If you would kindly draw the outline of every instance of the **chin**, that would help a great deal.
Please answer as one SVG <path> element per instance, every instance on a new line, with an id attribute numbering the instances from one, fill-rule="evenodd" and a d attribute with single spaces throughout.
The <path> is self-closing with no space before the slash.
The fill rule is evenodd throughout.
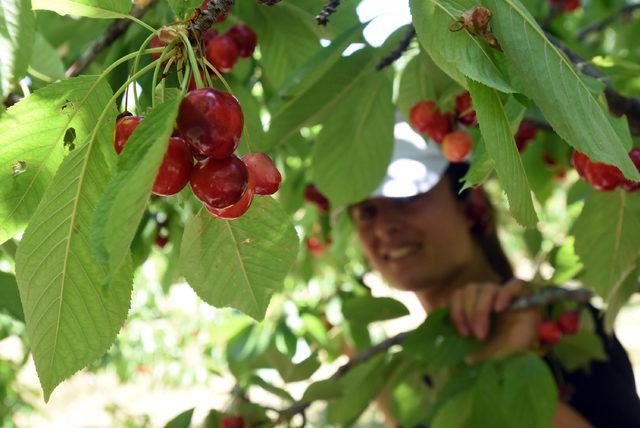
<path id="1" fill-rule="evenodd" d="M 434 284 L 433 279 L 428 277 L 422 276 L 413 276 L 407 275 L 405 276 L 392 278 L 386 277 L 389 284 L 394 288 L 404 291 L 410 291 L 414 292 L 423 290 L 428 289 Z"/>

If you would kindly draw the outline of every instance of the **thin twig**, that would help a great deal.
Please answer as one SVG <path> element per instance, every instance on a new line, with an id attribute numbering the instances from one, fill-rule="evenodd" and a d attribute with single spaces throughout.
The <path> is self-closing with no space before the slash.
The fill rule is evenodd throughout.
<path id="1" fill-rule="evenodd" d="M 399 59 L 406 50 L 410 44 L 412 39 L 415 37 L 416 33 L 415 27 L 411 26 L 404 36 L 400 43 L 398 47 L 392 51 L 389 55 L 382 59 L 376 66 L 376 70 L 379 71 L 392 64 L 398 59 Z"/>
<path id="2" fill-rule="evenodd" d="M 613 23 L 619 18 L 629 17 L 635 10 L 640 9 L 640 3 L 637 3 L 623 7 L 610 16 L 601 20 L 595 22 L 586 27 L 579 32 L 577 36 L 577 41 L 584 41 L 587 37 L 593 33 L 601 32 L 605 28 Z"/>
<path id="3" fill-rule="evenodd" d="M 229 11 L 236 1 L 233 0 L 209 0 L 206 10 L 201 10 L 201 14 L 193 20 L 190 28 L 192 32 L 196 34 L 197 38 L 199 39 L 201 34 L 203 34 L 210 29 L 213 24 L 218 17 L 225 16 Z"/>
<path id="4" fill-rule="evenodd" d="M 598 69 L 587 62 L 582 58 L 549 33 L 545 32 L 546 36 L 557 48 L 561 50 L 576 67 L 579 70 L 586 75 L 603 81 L 605 85 L 604 93 L 611 113 L 616 116 L 620 116 L 624 115 L 627 117 L 630 131 L 633 135 L 640 135 L 640 98 L 628 97 L 622 95 L 613 88 L 608 77 Z"/>
<path id="5" fill-rule="evenodd" d="M 120 37 L 124 34 L 134 21 L 126 18 L 122 18 L 115 21 L 105 30 L 104 34 L 89 47 L 69 68 L 66 73 L 66 77 L 74 77 L 80 74 L 96 59 L 99 54 L 115 42 Z M 140 19 L 152 8 L 158 3 L 158 0 L 151 0 L 147 5 L 141 8 L 134 8 L 131 15 L 138 19 Z"/>
<path id="6" fill-rule="evenodd" d="M 329 2 L 315 18 L 319 26 L 320 25 L 325 26 L 329 23 L 329 19 L 331 15 L 335 12 L 340 4 L 340 0 L 330 0 Z"/>

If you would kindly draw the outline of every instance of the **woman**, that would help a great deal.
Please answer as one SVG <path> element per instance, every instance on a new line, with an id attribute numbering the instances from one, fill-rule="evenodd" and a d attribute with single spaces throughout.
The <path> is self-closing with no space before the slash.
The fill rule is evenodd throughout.
<path id="1" fill-rule="evenodd" d="M 483 190 L 478 187 L 461 192 L 461 179 L 469 167 L 465 164 L 447 164 L 438 150 L 426 145 L 421 137 L 411 131 L 406 124 L 396 124 L 396 142 L 393 158 L 384 181 L 371 198 L 350 207 L 350 214 L 368 260 L 393 287 L 414 292 L 427 312 L 443 307 L 449 307 L 452 321 L 460 334 L 485 341 L 485 346 L 466 361 L 472 363 L 491 357 L 504 356 L 532 348 L 537 338 L 537 326 L 541 316 L 539 307 L 516 311 L 505 311 L 512 299 L 521 293 L 527 284 L 513 277 L 513 272 L 498 240 L 492 209 Z M 548 360 L 558 381 L 574 393 L 564 402 L 560 402 L 554 420 L 554 427 L 640 427 L 640 406 L 630 363 L 624 350 L 615 337 L 605 337 L 601 321 L 596 319 L 597 330 L 603 339 L 609 361 L 592 363 L 589 371 L 564 372 L 554 361 Z M 496 322 L 490 332 L 490 317 L 496 313 Z"/>

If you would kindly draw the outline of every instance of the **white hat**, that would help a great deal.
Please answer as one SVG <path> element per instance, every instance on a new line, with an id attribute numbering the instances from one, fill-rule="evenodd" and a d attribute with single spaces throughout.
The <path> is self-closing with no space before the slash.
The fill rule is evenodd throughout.
<path id="1" fill-rule="evenodd" d="M 387 168 L 386 176 L 380 185 L 370 197 L 408 197 L 429 191 L 438 183 L 449 165 L 449 161 L 443 157 L 441 151 L 435 144 L 426 142 L 424 138 L 413 130 L 407 122 L 403 121 L 395 123 L 394 134 L 395 141 L 393 155 L 390 163 Z"/>

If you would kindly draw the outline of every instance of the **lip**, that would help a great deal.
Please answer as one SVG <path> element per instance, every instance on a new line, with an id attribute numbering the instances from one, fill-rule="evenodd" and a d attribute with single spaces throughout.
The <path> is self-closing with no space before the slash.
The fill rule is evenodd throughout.
<path id="1" fill-rule="evenodd" d="M 421 251 L 423 247 L 422 244 L 416 243 L 408 243 L 400 245 L 395 245 L 391 247 L 385 248 L 380 251 L 381 257 L 386 263 L 401 261 L 409 258 L 415 255 Z"/>

